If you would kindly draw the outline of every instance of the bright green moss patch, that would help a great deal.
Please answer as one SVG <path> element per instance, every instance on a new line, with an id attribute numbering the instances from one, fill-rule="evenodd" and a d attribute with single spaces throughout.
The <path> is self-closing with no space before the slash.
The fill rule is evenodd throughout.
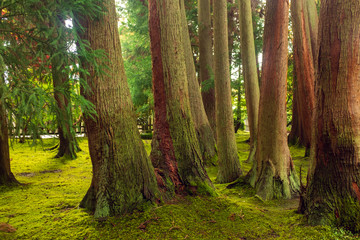
<path id="1" fill-rule="evenodd" d="M 16 177 L 23 185 L 11 188 L 5 187 L 0 187 L 0 222 L 9 224 L 15 228 L 17 232 L 11 233 L 0 232 L 0 239 L 355 239 L 359 237 L 350 234 L 343 230 L 334 229 L 329 227 L 312 227 L 304 225 L 302 216 L 295 212 L 299 200 L 287 200 L 263 202 L 254 196 L 255 192 L 249 185 L 242 183 L 236 184 L 231 188 L 227 188 L 228 184 L 214 184 L 219 197 L 196 197 L 190 196 L 176 199 L 169 203 L 152 208 L 144 212 L 138 212 L 122 216 L 112 217 L 99 222 L 88 212 L 78 207 L 91 182 L 91 162 L 88 152 L 87 140 L 82 140 L 79 145 L 83 151 L 79 153 L 77 160 L 52 159 L 56 152 L 43 151 L 41 146 L 37 146 L 36 151 L 27 144 L 14 144 L 11 151 L 12 169 Z M 249 145 L 244 141 L 249 137 L 247 133 L 241 132 L 237 136 L 238 149 L 243 171 L 250 169 L 251 165 L 244 162 L 248 155 Z M 297 172 L 302 164 L 302 171 L 307 172 L 308 160 L 303 158 L 304 149 L 293 147 L 291 149 Z M 217 167 L 211 167 L 207 169 L 211 180 L 215 179 L 217 172 Z M 45 140 L 44 149 L 54 145 L 53 140 Z M 150 152 L 150 140 L 144 140 L 145 146 L 148 153 Z"/>

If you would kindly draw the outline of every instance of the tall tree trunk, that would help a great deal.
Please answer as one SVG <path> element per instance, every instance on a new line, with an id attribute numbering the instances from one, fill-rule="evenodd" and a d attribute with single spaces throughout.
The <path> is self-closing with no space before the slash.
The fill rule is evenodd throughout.
<path id="1" fill-rule="evenodd" d="M 108 63 L 104 73 L 99 73 L 96 69 L 95 64 L 87 62 L 83 56 L 82 66 L 89 72 L 89 76 L 84 76 L 90 89 L 81 91 L 85 98 L 94 104 L 97 115 L 92 118 L 88 116 L 84 118 L 88 136 L 90 154 L 93 167 L 93 176 L 90 188 L 80 205 L 94 212 L 94 217 L 103 217 L 121 214 L 142 208 L 155 200 L 158 191 L 154 169 L 147 155 L 136 125 L 136 119 L 125 74 L 121 51 L 114 0 L 106 0 L 101 3 L 106 9 L 103 15 L 94 18 L 78 15 L 79 21 L 85 31 L 80 33 L 81 39 L 89 42 L 92 49 L 103 49 L 108 59 L 98 59 L 97 64 Z"/>
<path id="2" fill-rule="evenodd" d="M 228 34 L 228 44 L 229 60 L 229 64 L 230 72 L 231 74 L 232 62 L 233 59 L 232 56 L 234 44 L 234 34 L 236 30 L 236 21 L 235 17 L 236 5 L 234 4 L 234 0 L 227 0 L 228 3 L 226 3 L 230 6 L 227 12 L 228 16 L 227 15 L 228 22 L 227 20 Z"/>
<path id="3" fill-rule="evenodd" d="M 313 56 L 316 54 L 312 52 L 312 49 L 316 50 L 316 45 L 312 46 L 311 37 L 312 37 L 310 29 L 317 27 L 311 26 L 311 23 L 315 26 L 316 20 L 309 19 L 308 11 L 316 11 L 316 6 L 314 5 L 315 9 L 307 9 L 307 3 L 310 0 L 293 0 L 291 5 L 294 39 L 294 58 L 296 78 L 296 88 L 294 88 L 294 98 L 296 105 L 293 106 L 294 113 L 298 121 L 299 126 L 292 124 L 293 129 L 289 137 L 291 142 L 297 142 L 309 149 L 310 149 L 312 130 L 312 114 L 315 104 L 315 97 L 314 86 L 315 76 Z M 314 18 L 317 18 L 316 13 L 310 15 Z M 296 130 L 301 131 L 296 136 Z M 298 138 L 298 141 L 295 138 Z"/>
<path id="4" fill-rule="evenodd" d="M 200 83 L 208 82 L 210 86 L 207 90 L 202 89 L 202 97 L 204 106 L 208 119 L 213 131 L 215 137 L 216 139 L 216 129 L 215 106 L 215 91 L 213 81 L 213 45 L 212 40 L 213 38 L 211 25 L 210 0 L 199 0 L 198 3 L 199 41 L 199 50 L 200 54 L 199 58 L 200 66 Z"/>
<path id="5" fill-rule="evenodd" d="M 197 80 L 193 56 L 191 49 L 191 44 L 187 24 L 185 7 L 184 6 L 184 0 L 180 0 L 181 4 L 182 33 L 184 48 L 184 52 L 186 67 L 190 105 L 192 118 L 194 122 L 197 135 L 203 159 L 206 164 L 210 164 L 212 159 L 216 155 L 215 144 L 216 144 L 214 136 L 204 108 L 198 81 Z"/>
<path id="6" fill-rule="evenodd" d="M 52 63 L 52 73 L 54 92 L 54 97 L 56 101 L 58 108 L 56 114 L 58 126 L 59 138 L 60 141 L 58 151 L 55 158 L 63 157 L 63 156 L 75 159 L 77 156 L 76 151 L 80 150 L 76 141 L 75 134 L 72 128 L 72 115 L 70 109 L 70 94 L 65 94 L 69 92 L 68 91 L 69 86 L 68 77 L 66 72 L 62 72 L 65 67 L 64 64 L 61 64 L 61 55 L 53 56 Z"/>
<path id="7" fill-rule="evenodd" d="M 0 186 L 3 185 L 7 185 L 11 184 L 18 183 L 10 169 L 10 165 L 9 144 L 8 131 L 7 122 L 7 118 L 5 109 L 3 105 L 2 98 L 2 86 L 0 86 L 0 130 L 1 128 L 0 137 Z M 1 56 L 0 57 L 0 85 L 4 84 L 3 83 L 2 74 L 3 76 L 3 71 L 1 71 L 3 66 L 1 65 L 3 64 Z"/>
<path id="8" fill-rule="evenodd" d="M 214 16 L 214 47 L 215 69 L 215 80 L 216 102 L 217 143 L 218 151 L 219 169 L 217 177 L 217 181 L 220 183 L 225 183 L 235 181 L 241 174 L 240 163 L 237 153 L 237 149 L 234 128 L 234 124 L 232 108 L 230 79 L 228 53 L 227 22 L 227 0 L 218 0 L 213 2 Z"/>
<path id="9" fill-rule="evenodd" d="M 243 69 L 245 85 L 245 93 L 247 109 L 249 129 L 250 129 L 250 153 L 248 158 L 248 162 L 253 162 L 255 154 L 256 149 L 258 122 L 258 114 L 259 108 L 260 94 L 256 60 L 253 27 L 252 21 L 251 0 L 239 0 L 240 28 L 241 50 L 242 59 L 244 59 L 243 64 Z"/>
<path id="10" fill-rule="evenodd" d="M 4 70 L 5 66 L 4 65 L 3 59 L 0 55 L 0 131 L 0 186 L 3 185 L 7 185 L 11 184 L 18 183 L 13 174 L 11 171 L 10 165 L 9 142 L 8 134 L 7 119 L 5 107 L 3 103 L 3 98 Z M 1 44 L 3 42 L 1 41 L 0 41 Z"/>
<path id="11" fill-rule="evenodd" d="M 182 39 L 182 31 L 181 16 L 179 0 L 149 0 L 149 22 L 153 71 L 153 84 L 155 111 L 154 133 L 152 143 L 151 159 L 158 175 L 158 184 L 165 193 L 165 197 L 171 197 L 174 193 L 179 194 L 192 193 L 208 193 L 213 194 L 213 186 L 203 166 L 201 153 L 195 130 L 194 124 L 191 116 L 186 69 L 183 44 Z"/>
<path id="12" fill-rule="evenodd" d="M 263 65 L 260 100 L 259 113 L 258 139 L 256 153 L 256 159 L 254 166 L 256 170 L 256 178 L 255 186 L 257 194 L 264 200 L 268 200 L 276 198 L 290 198 L 299 192 L 299 183 L 291 157 L 287 142 L 286 117 L 286 94 L 287 86 L 286 82 L 287 76 L 287 62 L 289 6 L 289 2 L 285 0 L 268 0 L 266 4 L 266 11 L 264 35 L 264 46 Z"/>
<path id="13" fill-rule="evenodd" d="M 313 168 L 307 189 L 303 208 L 310 224 L 327 224 L 341 226 L 354 231 L 360 231 L 360 167 L 360 160 L 359 156 L 360 148 L 360 107 L 359 103 L 360 81 L 360 6 L 358 0 L 326 0 L 321 2 L 319 42 L 320 43 L 317 74 L 315 118 L 314 123 L 316 124 L 314 145 L 315 152 L 312 164 Z"/>

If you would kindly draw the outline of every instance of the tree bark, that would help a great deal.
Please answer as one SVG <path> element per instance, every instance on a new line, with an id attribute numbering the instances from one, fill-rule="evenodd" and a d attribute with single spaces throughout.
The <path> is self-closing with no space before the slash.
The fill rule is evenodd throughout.
<path id="1" fill-rule="evenodd" d="M 236 140 L 235 136 L 231 97 L 230 75 L 229 71 L 227 27 L 227 0 L 218 0 L 213 2 L 214 16 L 214 48 L 215 70 L 216 113 L 218 158 L 219 164 L 219 169 L 217 177 L 217 181 L 220 183 L 227 183 L 236 180 L 241 174 L 240 164 L 237 152 Z"/>
<path id="2" fill-rule="evenodd" d="M 181 4 L 182 33 L 184 49 L 184 52 L 186 67 L 190 105 L 192 118 L 194 122 L 195 128 L 201 151 L 204 162 L 207 165 L 211 164 L 211 161 L 216 154 L 215 145 L 216 144 L 214 136 L 204 108 L 198 81 L 196 75 L 196 73 L 191 46 L 190 38 L 187 25 L 188 26 L 186 18 L 186 13 L 184 5 L 184 0 L 180 0 Z"/>
<path id="3" fill-rule="evenodd" d="M 191 116 L 186 69 L 183 44 L 182 39 L 182 31 L 181 16 L 179 0 L 171 0 L 167 1 L 157 0 L 151 0 L 149 3 L 149 20 L 151 47 L 153 70 L 153 83 L 155 114 L 154 132 L 152 143 L 151 159 L 157 173 L 158 184 L 163 191 L 166 198 L 170 198 L 175 194 L 194 194 L 198 193 L 209 194 L 214 194 L 214 188 L 203 166 L 202 160 L 202 156 L 197 138 L 193 121 Z"/>
<path id="4" fill-rule="evenodd" d="M 215 106 L 215 91 L 213 81 L 213 45 L 212 41 L 213 37 L 211 25 L 210 0 L 199 0 L 198 3 L 199 41 L 199 50 L 200 54 L 199 58 L 200 66 L 200 83 L 203 83 L 207 81 L 210 82 L 211 87 L 205 91 L 203 88 L 201 92 L 204 106 L 208 119 L 213 131 L 214 136 L 216 139 L 216 129 Z"/>
<path id="5" fill-rule="evenodd" d="M 3 80 L 4 72 L 4 64 L 3 59 L 0 55 L 0 131 L 1 129 L 0 136 L 0 186 L 3 185 L 8 185 L 18 183 L 18 182 L 11 171 L 10 164 L 9 143 L 8 132 L 7 119 L 5 107 L 3 103 L 3 90 L 4 78 Z M 1 40 L 0 43 L 2 43 Z"/>
<path id="6" fill-rule="evenodd" d="M 1 130 L 0 135 L 0 186 L 3 185 L 7 185 L 14 184 L 18 183 L 10 169 L 9 141 L 8 134 L 7 119 L 5 109 L 3 105 L 3 103 L 0 95 L 0 126 Z M 0 79 L 0 84 L 3 84 L 2 79 Z M 1 66 L 2 62 L 2 61 L 0 61 L 0 67 L 3 67 Z M 1 92 L 3 90 L 0 90 L 0 94 Z"/>
<path id="7" fill-rule="evenodd" d="M 360 192 L 359 188 L 360 182 L 360 165 L 359 158 L 360 144 L 359 140 L 360 134 L 360 107 L 359 103 L 360 81 L 360 6 L 357 0 L 326 0 L 321 3 L 319 40 L 320 44 L 318 62 L 316 92 L 315 124 L 314 155 L 309 183 L 306 190 L 306 194 L 302 208 L 305 212 L 310 224 L 328 224 L 341 226 L 354 231 L 360 231 Z"/>
<path id="8" fill-rule="evenodd" d="M 101 3 L 106 9 L 102 15 L 95 18 L 77 15 L 84 30 L 80 35 L 82 40 L 88 41 L 93 50 L 103 50 L 106 56 L 105 58 L 96 58 L 97 63 L 87 62 L 83 54 L 81 66 L 89 72 L 88 76 L 82 75 L 90 89 L 82 89 L 82 93 L 86 99 L 94 104 L 97 116 L 84 116 L 88 137 L 90 154 L 93 167 L 93 176 L 90 188 L 80 205 L 94 212 L 95 218 L 122 214 L 133 211 L 135 209 L 141 209 L 153 203 L 157 198 L 158 191 L 154 169 L 147 155 L 136 125 L 136 119 L 125 74 L 121 51 L 114 0 L 106 0 Z M 101 66 L 105 63 L 107 64 L 102 73 L 98 71 L 97 66 Z M 80 54 L 84 50 L 79 48 Z"/>
<path id="9" fill-rule="evenodd" d="M 292 124 L 292 130 L 289 136 L 290 142 L 297 142 L 309 149 L 310 147 L 312 132 L 312 114 L 315 104 L 315 99 L 314 84 L 315 80 L 314 61 L 313 57 L 317 53 L 313 53 L 312 49 L 316 52 L 316 44 L 311 41 L 312 34 L 311 29 L 318 28 L 315 26 L 317 17 L 315 3 L 314 5 L 315 9 L 309 9 L 307 6 L 310 1 L 315 2 L 312 0 L 293 0 L 291 7 L 293 25 L 294 41 L 294 57 L 296 80 L 296 86 L 294 89 L 294 102 L 293 109 L 297 122 L 295 121 L 298 125 Z M 316 19 L 309 19 L 310 16 Z M 311 10 L 311 14 L 307 12 Z"/>
<path id="10" fill-rule="evenodd" d="M 250 131 L 250 151 L 248 159 L 248 162 L 253 162 L 255 154 L 258 130 L 258 114 L 259 108 L 260 94 L 256 60 L 253 27 L 252 21 L 251 0 L 239 0 L 240 26 L 241 52 L 243 62 L 243 69 L 245 88 L 245 93 L 247 109 L 249 127 Z"/>
<path id="11" fill-rule="evenodd" d="M 257 144 L 256 155 L 253 168 L 257 170 L 255 172 L 256 177 L 251 179 L 255 185 L 257 195 L 264 200 L 268 200 L 276 198 L 290 198 L 299 192 L 299 183 L 291 157 L 287 142 L 286 117 L 286 110 L 287 70 L 288 24 L 289 2 L 285 0 L 268 0 L 266 4 L 266 11 L 264 35 L 264 47 L 263 64 L 261 88 L 259 112 L 258 140 Z"/>

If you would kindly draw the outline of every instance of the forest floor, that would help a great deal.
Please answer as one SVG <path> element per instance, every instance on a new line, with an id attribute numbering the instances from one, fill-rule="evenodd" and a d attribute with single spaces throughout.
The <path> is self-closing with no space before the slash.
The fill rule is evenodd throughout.
<path id="1" fill-rule="evenodd" d="M 20 144 L 12 142 L 11 155 L 11 163 L 13 172 L 22 185 L 14 187 L 0 187 L 0 239 L 217 239 L 360 239 L 360 235 L 354 235 L 344 230 L 326 226 L 306 226 L 302 215 L 296 213 L 299 199 L 271 201 L 264 202 L 257 198 L 253 189 L 247 185 L 238 185 L 230 189 L 226 188 L 227 184 L 215 184 L 219 197 L 199 197 L 190 196 L 178 198 L 169 203 L 157 206 L 144 212 L 140 212 L 109 218 L 103 221 L 98 221 L 88 212 L 78 207 L 81 200 L 90 185 L 92 168 L 86 139 L 80 139 L 80 145 L 83 151 L 79 152 L 77 160 L 53 159 L 55 152 L 42 150 L 56 145 L 56 139 L 47 139 L 40 145 L 31 147 L 31 143 Z M 237 135 L 238 150 L 242 168 L 245 173 L 250 169 L 251 165 L 244 162 L 248 157 L 249 145 L 244 141 L 249 137 L 248 133 L 240 132 Z M 302 169 L 302 178 L 305 183 L 308 159 L 304 157 L 304 149 L 294 146 L 291 151 L 298 173 Z M 208 173 L 211 179 L 215 180 L 217 171 L 216 167 L 210 167 Z M 150 140 L 144 140 L 146 150 L 150 152 Z"/>

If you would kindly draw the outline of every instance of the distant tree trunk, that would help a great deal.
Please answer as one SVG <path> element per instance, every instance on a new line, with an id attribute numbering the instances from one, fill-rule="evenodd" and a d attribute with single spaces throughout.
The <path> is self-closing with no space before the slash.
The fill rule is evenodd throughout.
<path id="1" fill-rule="evenodd" d="M 153 82 L 155 118 L 153 139 L 152 144 L 151 159 L 157 173 L 158 184 L 164 192 L 166 197 L 171 197 L 175 194 L 197 193 L 210 194 L 214 193 L 213 186 L 203 166 L 201 153 L 193 121 L 191 116 L 186 69 L 183 44 L 182 39 L 182 31 L 181 16 L 179 0 L 149 0 L 149 22 L 153 71 Z"/>
<path id="2" fill-rule="evenodd" d="M 234 3 L 234 0 L 227 0 L 229 7 L 230 5 L 228 12 L 227 10 L 228 17 L 227 15 L 228 22 L 227 20 L 228 32 L 228 44 L 229 60 L 229 64 L 230 72 L 231 74 L 232 62 L 232 56 L 234 44 L 234 34 L 236 30 L 236 26 L 235 13 L 236 7 Z"/>
<path id="3" fill-rule="evenodd" d="M 214 47 L 215 69 L 215 80 L 216 102 L 217 144 L 218 150 L 219 172 L 218 170 L 217 181 L 220 183 L 227 183 L 236 180 L 241 174 L 240 164 L 238 156 L 234 128 L 234 124 L 231 99 L 231 92 L 229 66 L 227 36 L 227 0 L 218 0 L 213 2 L 214 16 Z"/>
<path id="4" fill-rule="evenodd" d="M 242 59 L 244 59 L 243 64 L 243 68 L 245 87 L 246 104 L 247 106 L 248 121 L 250 132 L 250 151 L 248 159 L 248 162 L 253 162 L 256 150 L 257 135 L 258 123 L 258 117 L 260 94 L 256 60 L 253 28 L 252 19 L 251 0 L 239 0 L 240 28 L 241 50 Z"/>
<path id="5" fill-rule="evenodd" d="M 216 139 L 216 129 L 215 106 L 215 92 L 213 78 L 213 47 L 212 40 L 213 38 L 211 24 L 210 0 L 199 0 L 198 3 L 199 41 L 199 50 L 200 54 L 199 58 L 200 66 L 200 82 L 203 83 L 207 81 L 210 81 L 211 88 L 204 90 L 202 88 L 202 97 L 204 106 L 208 119 L 213 131 L 215 137 Z"/>
<path id="6" fill-rule="evenodd" d="M 255 187 L 258 196 L 265 200 L 277 198 L 290 198 L 299 192 L 299 183 L 291 157 L 287 143 L 286 116 L 286 94 L 287 86 L 286 81 L 287 77 L 288 25 L 289 2 L 284 0 L 268 0 L 266 4 L 266 11 L 264 35 L 264 46 L 263 65 L 260 100 L 259 115 L 258 138 L 254 168 L 256 169 Z"/>
<path id="7" fill-rule="evenodd" d="M 72 116 L 69 110 L 70 106 L 70 95 L 67 95 L 68 90 L 69 86 L 68 77 L 66 73 L 62 72 L 65 67 L 64 64 L 61 64 L 61 59 L 60 58 L 65 56 L 58 55 L 53 57 L 52 62 L 52 73 L 54 92 L 54 97 L 56 101 L 58 108 L 56 114 L 58 126 L 59 137 L 60 143 L 59 142 L 58 152 L 54 158 L 59 158 L 65 156 L 70 158 L 74 160 L 77 156 L 76 152 L 80 150 L 76 141 L 75 134 L 72 128 Z"/>
<path id="8" fill-rule="evenodd" d="M 106 9 L 104 14 L 95 18 L 86 17 L 76 14 L 85 32 L 80 33 L 81 39 L 89 42 L 92 49 L 103 49 L 108 59 L 99 59 L 97 64 L 108 63 L 104 73 L 97 72 L 94 64 L 86 61 L 84 56 L 81 63 L 83 68 L 89 72 L 89 76 L 81 76 L 86 80 L 91 90 L 81 90 L 84 97 L 95 105 L 97 116 L 92 116 L 96 119 L 86 116 L 84 117 L 89 143 L 89 148 L 93 169 L 93 176 L 90 188 L 80 205 L 94 212 L 96 218 L 127 213 L 136 209 L 140 209 L 156 200 L 158 190 L 153 166 L 148 158 L 137 128 L 135 115 L 125 74 L 121 51 L 114 0 L 106 0 L 101 3 Z"/>
<path id="9" fill-rule="evenodd" d="M 296 78 L 296 86 L 294 89 L 294 100 L 296 104 L 293 105 L 293 111 L 298 125 L 291 124 L 293 129 L 289 136 L 289 142 L 297 142 L 309 149 L 310 149 L 312 130 L 312 113 L 314 108 L 315 102 L 314 82 L 315 80 L 314 62 L 312 49 L 317 47 L 316 45 L 312 46 L 311 41 L 311 28 L 308 11 L 309 9 L 306 7 L 308 0 L 293 0 L 291 5 L 294 39 L 294 58 Z M 314 5 L 315 9 L 311 9 L 312 11 L 316 11 L 316 6 Z M 316 13 L 311 15 L 317 18 Z"/>
<path id="10" fill-rule="evenodd" d="M 310 173 L 310 180 L 306 190 L 306 195 L 300 210 L 304 210 L 310 224 L 326 224 L 344 227 L 349 230 L 360 231 L 360 168 L 360 160 L 359 156 L 360 148 L 360 94 L 360 60 L 360 6 L 358 0 L 325 0 L 321 2 L 319 42 L 320 43 L 317 73 L 315 120 L 316 127 L 314 145 L 315 152 L 312 164 L 313 169 Z"/>
<path id="11" fill-rule="evenodd" d="M 191 49 L 190 36 L 189 36 L 187 20 L 186 19 L 186 13 L 184 5 L 184 0 L 181 1 L 182 35 L 183 39 L 186 68 L 189 94 L 191 113 L 198 139 L 203 159 L 206 164 L 210 164 L 212 159 L 216 155 L 215 144 L 216 144 L 214 136 L 204 108 L 198 81 L 196 75 L 195 67 L 193 59 L 193 55 Z"/>

